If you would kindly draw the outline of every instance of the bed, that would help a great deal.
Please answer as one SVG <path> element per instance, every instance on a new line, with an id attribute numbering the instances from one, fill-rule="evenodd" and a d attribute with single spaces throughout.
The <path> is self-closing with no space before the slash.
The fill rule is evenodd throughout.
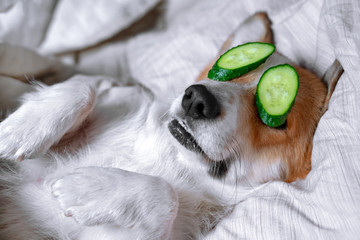
<path id="1" fill-rule="evenodd" d="M 277 50 L 299 64 L 322 76 L 336 58 L 344 69 L 329 105 L 329 109 L 322 118 L 315 133 L 312 156 L 312 170 L 305 180 L 300 180 L 290 184 L 277 181 L 266 183 L 237 205 L 232 213 L 219 224 L 205 239 L 360 239 L 360 86 L 357 79 L 360 74 L 360 6 L 359 0 L 288 0 L 280 1 L 270 0 L 244 1 L 224 0 L 170 0 L 166 1 L 154 0 L 73 1 L 69 0 L 27 1 L 8 0 L 0 2 L 0 42 L 9 43 L 14 47 L 22 47 L 72 66 L 78 71 L 88 74 L 112 76 L 130 84 L 135 81 L 152 89 L 159 95 L 171 91 L 175 96 L 183 91 L 184 81 L 190 85 L 200 72 L 217 54 L 220 47 L 233 30 L 256 12 L 265 11 L 271 19 Z M 8 73 L 9 69 L 1 69 L 1 61 L 5 61 L 1 54 L 8 45 L 3 43 L 0 48 L 0 102 L 5 102 L 21 95 L 23 85 L 11 81 L 12 75 Z M 47 70 L 45 63 L 39 63 L 39 70 Z"/>

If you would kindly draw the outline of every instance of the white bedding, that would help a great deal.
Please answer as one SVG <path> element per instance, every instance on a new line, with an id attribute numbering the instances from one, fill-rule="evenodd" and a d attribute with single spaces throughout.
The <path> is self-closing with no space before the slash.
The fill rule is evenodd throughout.
<path id="1" fill-rule="evenodd" d="M 173 91 L 174 95 L 183 91 L 181 81 L 191 84 L 204 66 L 216 56 L 219 48 L 232 31 L 242 22 L 257 11 L 267 11 L 273 23 L 273 28 L 277 50 L 295 62 L 305 66 L 321 76 L 336 58 L 340 61 L 345 71 L 336 88 L 328 110 L 321 120 L 315 134 L 312 158 L 312 170 L 305 180 L 289 184 L 281 182 L 267 183 L 238 205 L 232 214 L 222 221 L 210 234 L 206 239 L 360 239 L 360 87 L 357 78 L 360 74 L 360 2 L 356 0 L 286 0 L 281 1 L 249 0 L 238 1 L 232 0 L 170 0 L 157 7 L 164 9 L 165 14 L 159 18 L 158 24 L 148 31 L 118 42 L 113 42 L 80 54 L 78 68 L 85 72 L 114 76 L 130 81 L 136 80 L 156 91 L 160 95 L 165 91 Z M 83 49 L 105 40 L 126 28 L 161 1 L 155 0 L 78 1 L 67 0 L 31 1 L 2 0 L 0 4 L 0 41 L 25 46 L 47 54 L 51 54 Z"/>

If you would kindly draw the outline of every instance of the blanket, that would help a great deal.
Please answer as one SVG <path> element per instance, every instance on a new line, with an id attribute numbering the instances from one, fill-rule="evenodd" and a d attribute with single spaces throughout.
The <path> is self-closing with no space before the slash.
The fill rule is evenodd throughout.
<path id="1" fill-rule="evenodd" d="M 271 18 L 277 50 L 299 64 L 322 76 L 336 58 L 343 66 L 344 72 L 337 85 L 327 111 L 320 121 L 314 137 L 312 157 L 312 170 L 305 180 L 300 180 L 290 184 L 278 181 L 270 182 L 257 189 L 243 201 L 208 235 L 208 239 L 359 239 L 360 232 L 360 131 L 358 122 L 360 118 L 360 87 L 356 82 L 360 72 L 360 4 L 358 0 L 245 0 L 241 1 L 227 0 L 170 0 L 166 1 L 154 0 L 75 1 L 69 0 L 7 0 L 0 2 L 0 41 L 32 49 L 41 54 L 54 57 L 77 68 L 80 72 L 113 76 L 127 82 L 139 82 L 155 91 L 158 97 L 171 91 L 175 96 L 183 91 L 183 82 L 191 84 L 202 69 L 216 56 L 221 45 L 236 27 L 256 12 L 265 11 Z"/>

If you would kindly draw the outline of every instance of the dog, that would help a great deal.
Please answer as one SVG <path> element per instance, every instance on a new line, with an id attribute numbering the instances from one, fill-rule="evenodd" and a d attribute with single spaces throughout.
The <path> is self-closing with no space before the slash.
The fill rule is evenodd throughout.
<path id="1" fill-rule="evenodd" d="M 169 105 L 164 104 L 149 90 L 140 85 L 122 86 L 119 82 L 107 77 L 76 75 L 63 82 L 48 86 L 39 82 L 32 91 L 23 97 L 22 105 L 0 123 L 0 202 L 0 239 L 201 239 L 229 214 L 235 205 L 257 186 L 275 180 L 290 182 L 305 178 L 311 169 L 312 140 L 317 124 L 326 110 L 332 91 L 319 77 L 301 67 L 295 66 L 299 76 L 299 88 L 295 103 L 283 126 L 275 128 L 268 127 L 261 122 L 255 103 L 255 90 L 260 77 L 268 67 L 290 62 L 287 58 L 276 52 L 260 67 L 244 75 L 227 82 L 220 82 L 208 79 L 206 75 L 213 63 L 206 67 L 194 84 L 189 87 Z M 265 14 L 258 14 L 250 20 L 263 23 L 266 30 L 260 41 L 272 42 L 270 23 Z M 235 32 L 224 45 L 220 53 L 237 43 Z"/>

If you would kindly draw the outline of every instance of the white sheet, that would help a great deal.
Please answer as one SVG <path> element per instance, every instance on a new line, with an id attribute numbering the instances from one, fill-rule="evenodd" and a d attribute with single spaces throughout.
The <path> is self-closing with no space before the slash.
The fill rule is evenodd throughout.
<path id="1" fill-rule="evenodd" d="M 157 91 L 159 96 L 164 92 L 174 91 L 174 95 L 184 90 L 179 87 L 181 81 L 192 83 L 199 72 L 209 61 L 215 57 L 220 46 L 227 37 L 240 23 L 257 11 L 266 9 L 272 21 L 277 50 L 290 58 L 296 63 L 304 65 L 321 76 L 336 57 L 345 69 L 331 100 L 328 111 L 321 120 L 315 134 L 312 161 L 313 169 L 305 180 L 289 184 L 278 182 L 273 182 L 266 184 L 237 206 L 232 214 L 221 222 L 206 239 L 360 239 L 360 131 L 358 122 L 360 118 L 360 89 L 357 78 L 360 74 L 360 4 L 358 0 L 301 0 L 271 1 L 259 0 L 255 1 L 211 0 L 187 1 L 169 0 L 164 18 L 160 19 L 162 27 L 136 36 L 127 41 L 109 44 L 97 49 L 80 55 L 80 68 L 84 71 L 121 77 L 139 81 Z M 49 36 L 57 31 L 56 24 L 63 24 L 61 18 L 55 17 L 51 23 L 51 31 L 45 31 L 44 24 L 39 23 L 35 36 L 28 36 L 33 48 L 41 46 L 44 52 L 59 52 L 91 45 L 109 37 L 108 33 L 94 39 L 89 37 L 79 37 L 74 43 L 69 37 L 66 44 Z M 95 27 L 85 26 L 91 32 L 101 27 L 110 29 L 112 33 L 119 31 L 150 9 L 151 4 L 142 5 L 140 0 L 137 7 L 145 7 L 127 24 L 115 20 L 113 15 Z M 26 41 L 16 40 L 15 24 L 0 13 L 0 27 L 8 24 L 13 24 L 9 31 L 5 32 L 0 28 L 0 39 L 10 41 L 28 46 Z M 75 24 L 69 30 L 83 28 L 76 20 L 76 14 L 67 15 L 67 21 Z M 116 3 L 107 1 L 108 5 L 102 7 L 103 11 L 112 13 Z M 16 16 L 21 20 L 34 15 L 25 12 Z M 25 1 L 20 1 L 19 4 L 35 6 Z M 19 35 L 23 34 L 26 30 L 20 30 Z M 3 14 L 8 14 L 15 6 Z M 95 11 L 89 7 L 87 11 Z M 42 11 L 48 11 L 41 6 Z"/>

